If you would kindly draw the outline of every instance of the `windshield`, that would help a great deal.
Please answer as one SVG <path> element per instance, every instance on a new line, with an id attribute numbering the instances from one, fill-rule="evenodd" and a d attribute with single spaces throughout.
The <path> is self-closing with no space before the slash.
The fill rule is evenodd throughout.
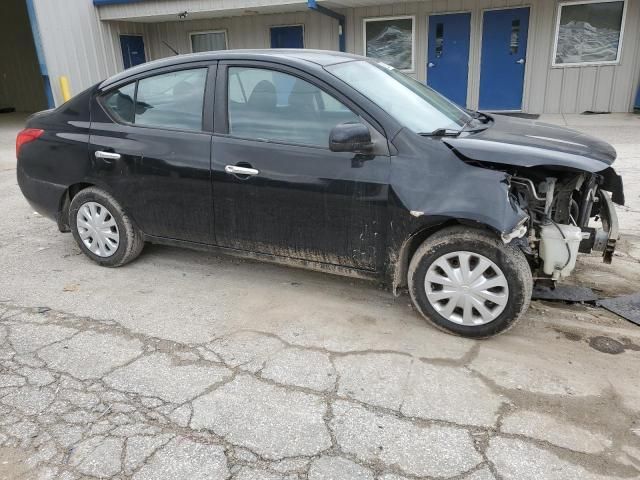
<path id="1" fill-rule="evenodd" d="M 417 133 L 428 133 L 440 129 L 452 129 L 459 130 L 469 122 L 472 117 L 459 107 L 427 86 L 383 63 L 373 63 L 361 60 L 329 65 L 326 70 L 361 93 L 387 112 L 404 126 Z"/>

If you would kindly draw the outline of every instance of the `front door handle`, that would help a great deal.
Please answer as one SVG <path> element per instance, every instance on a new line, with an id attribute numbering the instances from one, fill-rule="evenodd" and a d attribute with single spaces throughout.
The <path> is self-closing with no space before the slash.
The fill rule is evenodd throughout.
<path id="1" fill-rule="evenodd" d="M 251 176 L 259 174 L 259 170 L 252 168 L 233 165 L 225 165 L 225 172 L 230 174 L 241 175 L 249 175 Z"/>
<path id="2" fill-rule="evenodd" d="M 119 160 L 121 157 L 121 155 L 117 153 L 112 152 L 100 151 L 95 151 L 95 157 L 99 159 L 114 160 Z"/>
<path id="3" fill-rule="evenodd" d="M 427 68 L 431 68 L 435 67 L 435 63 L 431 62 L 429 62 L 427 66 L 429 67 Z"/>
<path id="4" fill-rule="evenodd" d="M 521 65 L 525 63 L 525 62 L 524 58 L 522 58 L 518 60 L 517 59 L 516 63 L 521 64 Z"/>

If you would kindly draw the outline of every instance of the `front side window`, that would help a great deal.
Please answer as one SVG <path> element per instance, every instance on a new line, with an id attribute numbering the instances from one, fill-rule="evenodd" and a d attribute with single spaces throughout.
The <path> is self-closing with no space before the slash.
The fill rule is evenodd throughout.
<path id="1" fill-rule="evenodd" d="M 227 49 L 226 31 L 222 30 L 220 31 L 216 31 L 192 33 L 190 36 L 192 51 L 194 53 L 210 51 L 225 50 Z"/>
<path id="2" fill-rule="evenodd" d="M 359 122 L 358 116 L 340 102 L 312 84 L 295 76 L 272 70 L 258 68 L 230 67 L 228 71 L 228 106 L 229 134 L 250 139 L 266 140 L 305 145 L 327 147 L 331 129 L 341 122 Z"/>
<path id="3" fill-rule="evenodd" d="M 364 19 L 364 32 L 365 56 L 379 60 L 398 69 L 407 71 L 414 70 L 414 21 L 413 17 L 393 17 L 395 18 Z"/>
<path id="4" fill-rule="evenodd" d="M 618 61 L 619 56 L 624 8 L 625 4 L 624 0 L 559 4 L 559 8 L 554 65 L 560 65 L 590 63 L 613 63 Z"/>
<path id="5" fill-rule="evenodd" d="M 466 112 L 427 86 L 385 64 L 357 60 L 327 66 L 326 70 L 368 98 L 397 120 L 400 124 L 417 133 L 429 133 L 441 128 L 450 129 L 461 129 L 471 118 Z"/>

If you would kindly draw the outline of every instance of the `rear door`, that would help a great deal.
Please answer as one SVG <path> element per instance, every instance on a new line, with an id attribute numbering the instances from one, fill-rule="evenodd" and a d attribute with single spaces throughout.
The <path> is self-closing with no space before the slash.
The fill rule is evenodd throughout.
<path id="1" fill-rule="evenodd" d="M 329 133 L 336 124 L 363 120 L 348 100 L 317 79 L 295 69 L 259 62 L 220 62 L 216 94 L 216 132 L 214 136 L 212 168 L 216 243 L 226 247 L 374 271 L 384 254 L 390 161 L 384 137 L 371 127 L 375 137 L 384 150 L 369 156 L 331 152 L 328 147 Z"/>
<path id="2" fill-rule="evenodd" d="M 97 183 L 105 185 L 123 205 L 146 234 L 160 237 L 212 244 L 212 202 L 210 178 L 210 165 L 213 93 L 205 95 L 207 89 L 213 90 L 215 79 L 215 66 L 201 64 L 151 75 L 111 89 L 94 100 L 89 153 L 92 159 Z"/>

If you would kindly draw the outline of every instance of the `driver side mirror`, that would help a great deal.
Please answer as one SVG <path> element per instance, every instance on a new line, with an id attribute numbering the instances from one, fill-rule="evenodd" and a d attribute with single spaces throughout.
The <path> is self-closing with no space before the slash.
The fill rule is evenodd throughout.
<path id="1" fill-rule="evenodd" d="M 364 154 L 370 153 L 373 149 L 373 145 L 370 132 L 367 126 L 361 123 L 342 123 L 337 125 L 331 130 L 329 140 L 329 147 L 332 152 L 350 152 Z"/>

